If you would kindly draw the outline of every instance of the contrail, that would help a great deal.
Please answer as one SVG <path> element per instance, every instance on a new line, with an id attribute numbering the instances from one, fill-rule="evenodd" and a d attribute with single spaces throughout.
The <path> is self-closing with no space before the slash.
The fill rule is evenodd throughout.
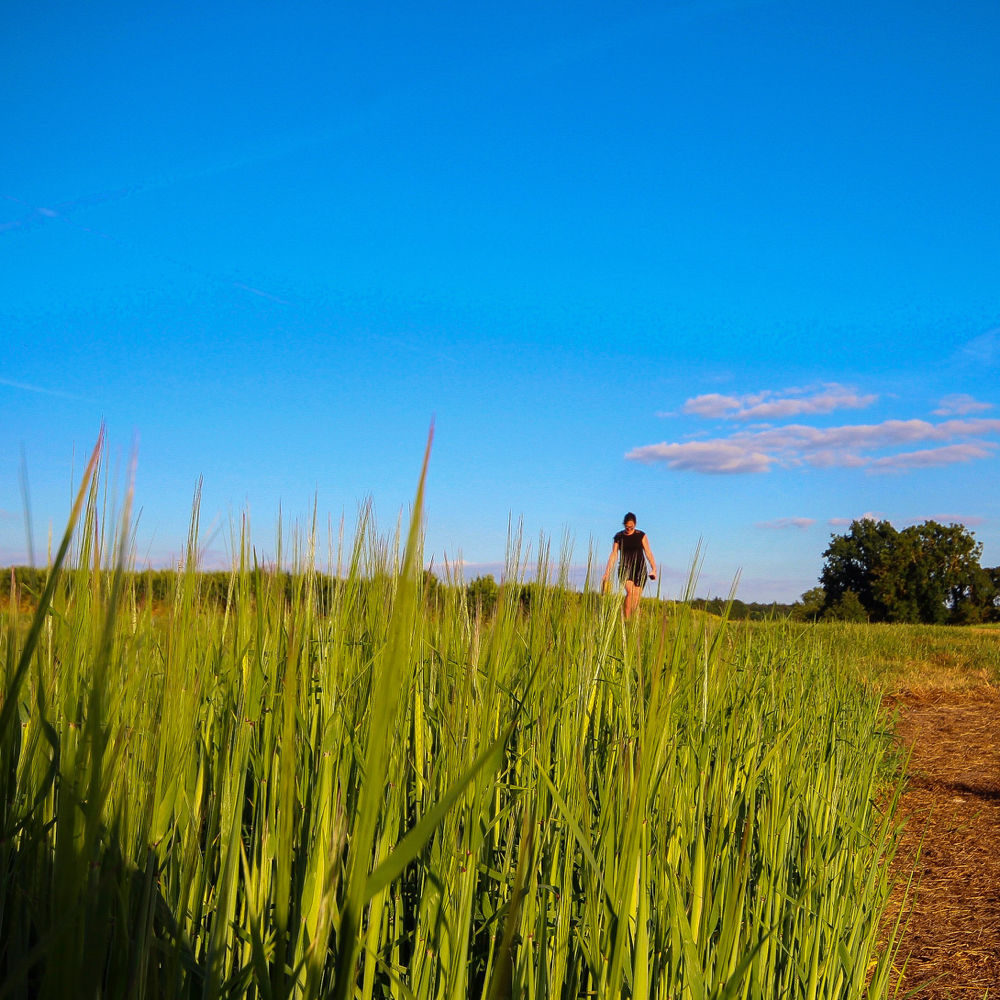
<path id="1" fill-rule="evenodd" d="M 59 205 L 55 208 L 34 206 L 15 196 L 6 193 L 2 197 L 25 207 L 28 211 L 22 218 L 12 223 L 0 224 L 0 230 L 18 228 L 31 228 L 53 221 L 61 222 L 90 235 L 113 243 L 136 255 L 140 254 L 163 261 L 212 283 L 232 288 L 295 309 L 297 304 L 272 293 L 237 280 L 214 274 L 171 255 L 132 244 L 116 236 L 82 224 L 70 218 L 68 213 L 77 209 L 117 199 L 158 186 L 141 184 L 109 192 L 82 197 Z M 415 352 L 432 356 L 449 363 L 455 363 L 455 359 L 444 353 L 404 339 L 380 334 L 368 333 L 368 337 Z M 55 395 L 66 395 L 70 398 L 79 398 L 29 385 L 0 379 L 0 383 L 28 391 L 49 392 Z"/>
<path id="2" fill-rule="evenodd" d="M 3 198 L 28 210 L 21 218 L 0 223 L 0 232 L 18 229 L 28 229 L 43 225 L 49 220 L 58 219 L 65 220 L 68 215 L 79 209 L 125 198 L 143 189 L 143 185 L 135 185 L 124 188 L 79 197 L 70 201 L 57 204 L 54 208 L 42 206 L 33 206 L 22 199 L 8 193 L 3 194 Z"/>
<path id="3" fill-rule="evenodd" d="M 0 377 L 0 386 L 4 386 L 30 392 L 84 402 L 93 403 L 92 399 L 63 391 L 41 387 L 21 382 Z"/>
<path id="4" fill-rule="evenodd" d="M 288 306 L 290 302 L 277 296 L 239 281 L 208 272 L 176 257 L 136 246 L 116 236 L 77 222 L 71 218 L 69 213 L 79 208 L 119 199 L 145 189 L 146 185 L 136 185 L 123 189 L 84 197 L 60 204 L 57 208 L 34 206 L 13 195 L 3 194 L 4 198 L 24 206 L 30 211 L 20 219 L 0 225 L 0 232 L 17 228 L 26 229 L 45 224 L 49 221 L 59 221 L 88 234 L 116 244 L 133 254 L 140 254 L 159 259 L 194 274 L 213 283 L 224 285 Z"/>

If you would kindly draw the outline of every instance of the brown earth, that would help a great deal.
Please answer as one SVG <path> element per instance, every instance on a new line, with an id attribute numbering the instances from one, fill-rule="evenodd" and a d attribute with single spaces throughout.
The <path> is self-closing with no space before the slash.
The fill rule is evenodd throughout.
<path id="1" fill-rule="evenodd" d="M 909 912 L 897 963 L 902 972 L 900 996 L 920 987 L 915 996 L 928 999 L 1000 997 L 1000 688 L 985 686 L 966 691 L 944 690 L 902 694 L 887 701 L 899 713 L 898 732 L 902 744 L 910 753 L 909 778 L 900 803 L 900 815 L 906 822 L 897 861 L 898 872 L 915 871 L 903 912 Z"/>

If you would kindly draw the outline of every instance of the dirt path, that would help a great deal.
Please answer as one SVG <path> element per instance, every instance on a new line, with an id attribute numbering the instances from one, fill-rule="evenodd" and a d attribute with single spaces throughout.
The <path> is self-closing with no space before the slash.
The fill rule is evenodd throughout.
<path id="1" fill-rule="evenodd" d="M 900 714 L 898 734 L 911 753 L 910 778 L 900 806 L 907 823 L 898 859 L 905 871 L 917 864 L 913 887 L 913 908 L 900 953 L 900 962 L 909 955 L 903 979 L 903 994 L 921 985 L 918 997 L 929 999 L 1000 997 L 1000 690 L 988 687 L 968 692 L 929 692 L 903 696 L 893 701 Z"/>

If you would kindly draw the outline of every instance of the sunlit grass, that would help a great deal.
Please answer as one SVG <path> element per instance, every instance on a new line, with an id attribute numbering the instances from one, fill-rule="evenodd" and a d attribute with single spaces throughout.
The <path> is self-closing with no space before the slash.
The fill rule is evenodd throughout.
<path id="1" fill-rule="evenodd" d="M 459 586 L 425 587 L 419 572 L 419 493 L 408 537 L 382 537 L 365 518 L 335 581 L 314 573 L 315 538 L 295 541 L 293 586 L 256 566 L 248 537 L 237 537 L 227 603 L 219 609 L 201 601 L 193 556 L 162 608 L 141 604 L 111 557 L 115 532 L 99 523 L 96 487 L 91 485 L 73 568 L 56 576 L 32 631 L 13 600 L 0 636 L 4 699 L 0 908 L 0 995 L 194 998 L 241 997 L 879 997 L 887 995 L 894 941 L 879 938 L 896 838 L 892 810 L 897 763 L 879 706 L 859 678 L 849 634 L 782 625 L 738 629 L 683 606 L 652 605 L 625 625 L 617 599 L 533 584 L 527 610 L 520 586 L 502 587 L 494 615 L 480 615 Z M 197 503 L 189 549 L 197 547 Z M 511 576 L 521 561 L 513 538 Z"/>
<path id="2" fill-rule="evenodd" d="M 792 625 L 760 622 L 734 624 L 731 628 L 744 628 L 763 637 L 769 630 L 802 632 L 858 678 L 860 682 L 885 695 L 916 694 L 932 690 L 971 691 L 984 685 L 1000 685 L 1000 625 L 961 626 L 831 623 Z"/>

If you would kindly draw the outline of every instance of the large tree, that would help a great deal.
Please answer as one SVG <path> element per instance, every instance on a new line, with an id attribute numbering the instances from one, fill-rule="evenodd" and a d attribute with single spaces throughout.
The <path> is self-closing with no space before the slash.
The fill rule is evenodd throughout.
<path id="1" fill-rule="evenodd" d="M 971 594 L 977 574 L 982 572 L 979 563 L 982 547 L 967 529 L 957 523 L 945 526 L 932 520 L 905 530 L 903 534 L 908 536 L 914 553 L 906 567 L 921 622 L 942 623 L 955 613 Z"/>
<path id="2" fill-rule="evenodd" d="M 854 594 L 867 615 L 874 621 L 884 621 L 888 619 L 889 610 L 883 600 L 884 592 L 882 581 L 887 578 L 897 543 L 898 533 L 889 521 L 876 521 L 866 518 L 853 521 L 847 534 L 839 536 L 834 535 L 824 554 L 825 563 L 820 578 L 826 597 L 826 610 L 839 606 L 848 593 Z"/>
<path id="3" fill-rule="evenodd" d="M 852 594 L 871 621 L 941 623 L 947 621 L 975 621 L 991 615 L 997 591 L 990 574 L 978 565 L 983 546 L 960 524 L 942 525 L 932 520 L 897 531 L 890 522 L 865 519 L 852 522 L 848 534 L 833 537 L 825 553 L 821 580 L 826 597 L 825 613 L 833 618 Z"/>

